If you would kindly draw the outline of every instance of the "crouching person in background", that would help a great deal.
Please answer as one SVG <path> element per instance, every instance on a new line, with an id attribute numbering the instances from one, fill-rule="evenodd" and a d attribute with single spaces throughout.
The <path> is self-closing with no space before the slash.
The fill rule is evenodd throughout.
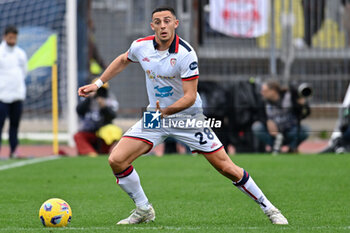
<path id="1" fill-rule="evenodd" d="M 84 99 L 84 100 L 79 103 L 76 110 L 79 116 L 80 125 L 79 130 L 74 136 L 75 141 L 79 155 L 87 155 L 95 158 L 98 154 L 108 154 L 115 142 L 121 138 L 122 134 L 122 130 L 118 127 L 112 124 L 113 119 L 117 116 L 118 104 L 117 100 L 108 93 L 108 84 L 106 84 L 98 90 L 95 95 Z"/>
<path id="2" fill-rule="evenodd" d="M 283 89 L 277 81 L 268 81 L 263 83 L 261 89 L 261 94 L 265 102 L 266 118 L 267 116 L 266 122 L 255 122 L 252 126 L 252 131 L 257 138 L 266 145 L 270 146 L 272 152 L 275 154 L 279 153 L 282 145 L 288 145 L 289 149 L 289 152 L 294 153 L 298 152 L 298 146 L 305 140 L 306 140 L 309 134 L 309 130 L 307 126 L 300 124 L 300 121 L 305 118 L 310 114 L 310 109 L 305 96 L 298 94 L 297 90 L 289 89 Z"/>

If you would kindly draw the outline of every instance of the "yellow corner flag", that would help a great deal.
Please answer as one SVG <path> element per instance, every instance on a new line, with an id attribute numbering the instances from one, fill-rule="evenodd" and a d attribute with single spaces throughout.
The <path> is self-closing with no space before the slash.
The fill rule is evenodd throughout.
<path id="1" fill-rule="evenodd" d="M 52 65 L 56 63 L 57 57 L 57 35 L 53 33 L 46 41 L 37 51 L 33 54 L 28 62 L 28 70 L 30 71 L 40 67 L 51 67 Z"/>

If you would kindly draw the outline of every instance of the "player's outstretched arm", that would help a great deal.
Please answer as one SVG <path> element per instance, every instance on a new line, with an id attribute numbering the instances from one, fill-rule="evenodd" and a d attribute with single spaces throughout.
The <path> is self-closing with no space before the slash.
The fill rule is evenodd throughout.
<path id="1" fill-rule="evenodd" d="M 104 83 L 108 82 L 112 78 L 117 75 L 125 69 L 130 62 L 128 59 L 128 52 L 126 52 L 120 55 L 115 59 L 113 61 L 106 69 L 100 77 L 99 79 Z M 91 84 L 80 87 L 78 91 L 79 96 L 83 97 L 87 97 L 94 94 L 97 91 L 98 87 L 96 84 Z"/>
<path id="2" fill-rule="evenodd" d="M 104 83 L 108 82 L 111 79 L 115 76 L 117 75 L 125 69 L 130 62 L 128 59 L 128 52 L 126 52 L 120 55 L 115 59 L 113 61 L 106 69 L 102 74 L 100 77 L 100 80 Z"/>

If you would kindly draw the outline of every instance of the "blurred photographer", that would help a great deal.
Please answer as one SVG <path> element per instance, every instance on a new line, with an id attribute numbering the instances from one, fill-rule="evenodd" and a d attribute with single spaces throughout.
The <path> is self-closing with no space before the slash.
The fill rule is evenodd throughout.
<path id="1" fill-rule="evenodd" d="M 118 127 L 112 124 L 113 119 L 117 116 L 118 104 L 117 100 L 108 92 L 108 85 L 107 83 L 100 87 L 94 95 L 84 99 L 84 100 L 79 103 L 76 109 L 80 120 L 80 127 L 78 132 L 74 136 L 75 141 L 79 155 L 87 155 L 91 157 L 96 157 L 99 153 L 104 154 L 108 154 L 114 143 L 120 139 L 122 135 L 122 130 Z"/>
<path id="2" fill-rule="evenodd" d="M 307 117 L 310 113 L 310 108 L 305 98 L 311 94 L 311 89 L 305 85 L 305 87 L 299 86 L 299 89 L 293 86 L 288 89 L 283 89 L 277 81 L 267 81 L 262 84 L 261 89 L 261 94 L 265 102 L 266 120 L 255 122 L 252 127 L 253 134 L 263 143 L 270 146 L 273 153 L 275 154 L 279 153 L 282 145 L 288 145 L 289 151 L 293 153 L 298 152 L 298 146 L 309 136 L 309 128 L 300 124 L 301 120 Z"/>

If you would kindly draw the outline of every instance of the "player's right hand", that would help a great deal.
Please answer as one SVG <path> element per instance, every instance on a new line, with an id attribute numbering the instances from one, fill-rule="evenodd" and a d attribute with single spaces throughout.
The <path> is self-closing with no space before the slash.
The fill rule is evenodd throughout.
<path id="1" fill-rule="evenodd" d="M 83 86 L 78 89 L 78 95 L 82 97 L 88 97 L 95 94 L 98 89 L 97 85 L 95 84 L 91 84 Z"/>

